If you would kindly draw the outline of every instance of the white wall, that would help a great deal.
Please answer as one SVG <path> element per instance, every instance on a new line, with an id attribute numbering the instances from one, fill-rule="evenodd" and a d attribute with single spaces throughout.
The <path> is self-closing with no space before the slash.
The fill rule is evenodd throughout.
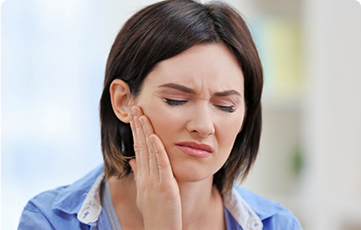
<path id="1" fill-rule="evenodd" d="M 103 1 L 69 0 L 54 1 L 44 0 L 6 0 L 1 6 L 1 65 L 2 126 L 1 167 L 2 176 L 1 225 L 2 229 L 16 229 L 23 208 L 29 199 L 41 192 L 55 187 L 72 183 L 95 167 L 102 163 L 100 144 L 98 105 L 102 89 L 106 60 L 112 43 L 125 20 L 142 7 L 156 1 L 145 0 L 141 1 L 125 1 L 111 0 Z"/>
<path id="2" fill-rule="evenodd" d="M 294 100 L 285 104 L 281 102 L 288 99 L 280 97 L 275 100 L 264 95 L 264 123 L 259 156 L 254 167 L 244 185 L 265 196 L 279 201 L 291 209 L 300 220 L 305 230 L 351 230 L 361 229 L 361 74 L 361 4 L 354 0 L 309 0 L 295 1 L 289 0 L 290 5 L 299 5 L 300 18 L 303 30 L 302 41 L 302 54 L 304 71 L 302 93 Z M 292 154 L 292 145 L 298 142 L 301 146 L 301 151 L 305 161 L 301 175 L 295 177 L 290 169 Z M 274 17 L 278 13 L 286 15 L 296 9 L 292 7 L 286 9 L 272 5 L 264 6 L 262 1 L 254 0 L 249 4 L 255 13 L 257 9 L 269 10 Z M 269 87 L 267 80 L 267 66 L 265 67 L 266 83 L 265 88 Z M 277 0 L 275 4 L 283 2 Z"/>
<path id="3" fill-rule="evenodd" d="M 361 229 L 361 89 L 361 4 L 354 0 L 305 0 L 305 18 L 307 46 L 306 59 L 308 68 L 307 77 L 307 97 L 306 102 L 304 135 L 306 140 L 309 165 L 304 183 L 304 198 L 310 201 L 310 211 L 308 217 L 310 229 Z"/>

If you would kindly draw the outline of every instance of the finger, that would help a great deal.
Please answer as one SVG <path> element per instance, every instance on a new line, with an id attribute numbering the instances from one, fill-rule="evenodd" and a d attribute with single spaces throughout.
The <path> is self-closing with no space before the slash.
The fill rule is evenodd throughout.
<path id="1" fill-rule="evenodd" d="M 134 114 L 130 112 L 129 114 L 128 112 L 128 116 L 130 120 L 130 124 L 133 136 L 134 149 L 135 155 L 135 159 L 140 159 L 140 155 L 138 145 L 138 141 L 137 134 L 134 122 Z M 136 160 L 136 165 L 137 169 L 139 169 L 138 171 L 141 175 L 141 162 L 140 160 Z M 138 175 L 135 171 L 135 176 L 139 176 Z"/>
<path id="2" fill-rule="evenodd" d="M 147 173 L 149 173 L 149 168 L 148 149 L 146 139 L 143 128 L 143 125 L 141 124 L 139 119 L 143 114 L 140 108 L 136 106 L 132 106 L 132 112 L 134 115 L 134 121 L 137 137 L 137 147 L 139 152 L 140 158 L 137 160 L 140 160 L 140 165 L 142 169 L 142 174 Z"/>
<path id="3" fill-rule="evenodd" d="M 136 159 L 131 159 L 129 162 L 129 164 L 132 169 L 134 176 L 135 183 L 137 180 L 137 175 L 136 177 L 137 173 L 137 166 Z"/>
<path id="4" fill-rule="evenodd" d="M 174 180 L 174 177 L 170 163 L 169 158 L 162 142 L 158 136 L 154 134 L 153 133 L 150 137 L 151 142 L 152 142 L 155 153 L 156 162 L 157 164 L 157 168 L 159 176 L 159 180 L 160 182 Z"/>
<path id="5" fill-rule="evenodd" d="M 150 137 L 151 134 L 154 134 L 154 130 L 152 125 L 148 117 L 144 115 L 140 117 L 140 120 L 143 125 L 143 129 L 146 137 L 146 140 L 148 148 L 148 152 L 149 166 L 150 174 L 158 177 L 158 170 L 155 153 L 154 146 L 149 137 Z"/>

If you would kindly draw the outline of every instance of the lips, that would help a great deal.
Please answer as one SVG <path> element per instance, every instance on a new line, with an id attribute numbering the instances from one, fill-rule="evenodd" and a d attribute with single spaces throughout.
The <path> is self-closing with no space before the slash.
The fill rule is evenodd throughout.
<path id="1" fill-rule="evenodd" d="M 176 146 L 185 153 L 189 155 L 203 158 L 206 157 L 210 156 L 212 154 L 213 150 L 211 146 L 207 144 L 199 144 L 195 142 L 178 142 L 180 143 L 176 143 Z"/>

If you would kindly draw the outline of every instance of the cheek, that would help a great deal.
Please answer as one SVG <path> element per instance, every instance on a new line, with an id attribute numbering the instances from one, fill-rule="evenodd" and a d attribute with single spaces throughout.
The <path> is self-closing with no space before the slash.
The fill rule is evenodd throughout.
<path id="1" fill-rule="evenodd" d="M 156 134 L 160 137 L 164 144 L 165 144 L 169 141 L 166 141 L 179 130 L 180 124 L 182 120 L 182 113 L 181 111 L 173 112 L 168 108 L 165 107 L 167 106 L 151 103 L 148 104 L 143 106 L 139 105 L 142 107 L 144 113 L 149 119 L 152 124 L 153 127 Z"/>
<path id="2" fill-rule="evenodd" d="M 217 139 L 218 139 L 220 147 L 223 150 L 229 153 L 230 153 L 231 150 L 234 144 L 236 138 L 239 132 L 241 131 L 244 118 L 244 112 L 238 116 L 232 119 L 226 119 L 222 121 L 223 122 L 219 124 L 219 130 Z"/>
<path id="3" fill-rule="evenodd" d="M 236 130 L 234 126 L 230 126 L 224 125 L 222 127 L 222 132 L 219 132 L 217 137 L 220 150 L 223 152 L 230 153 L 230 152 L 232 148 L 236 137 L 238 133 L 238 129 Z"/>

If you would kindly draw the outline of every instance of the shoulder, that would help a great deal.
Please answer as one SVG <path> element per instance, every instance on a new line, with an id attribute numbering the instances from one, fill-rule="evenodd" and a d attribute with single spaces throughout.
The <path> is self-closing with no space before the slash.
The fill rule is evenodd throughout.
<path id="1" fill-rule="evenodd" d="M 81 224 L 77 218 L 77 213 L 81 207 L 86 195 L 97 176 L 101 173 L 103 167 L 99 167 L 71 185 L 63 186 L 47 191 L 41 193 L 29 200 L 23 210 L 20 220 L 18 229 L 72 229 L 77 228 L 78 230 Z"/>
<path id="2" fill-rule="evenodd" d="M 55 189 L 44 192 L 36 196 L 30 200 L 28 202 L 25 206 L 22 213 L 19 224 L 18 229 L 58 229 L 62 219 L 67 218 L 67 214 L 57 210 L 52 210 L 52 205 L 60 192 L 67 188 L 69 186 L 62 186 L 64 187 L 59 187 Z"/>
<path id="3" fill-rule="evenodd" d="M 260 218 L 263 224 L 263 229 L 267 230 L 280 229 L 290 229 L 298 230 L 302 228 L 297 218 L 293 214 L 292 212 L 277 202 L 263 197 L 245 188 L 241 187 L 235 187 L 237 191 L 246 202 L 252 209 Z"/>

